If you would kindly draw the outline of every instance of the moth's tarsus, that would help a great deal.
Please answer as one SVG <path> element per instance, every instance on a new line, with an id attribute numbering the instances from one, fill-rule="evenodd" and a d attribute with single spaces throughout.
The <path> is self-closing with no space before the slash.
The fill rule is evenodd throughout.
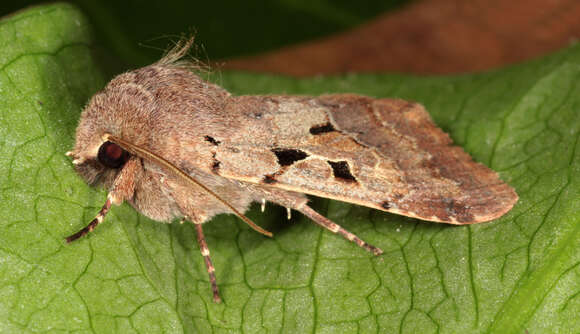
<path id="1" fill-rule="evenodd" d="M 313 135 L 319 135 L 325 133 L 336 131 L 334 127 L 330 123 L 326 123 L 326 124 L 314 126 L 309 129 L 309 132 Z"/>
<path id="2" fill-rule="evenodd" d="M 212 137 L 212 136 L 207 135 L 203 138 L 207 141 L 214 145 L 218 146 L 221 142 Z"/>
<path id="3" fill-rule="evenodd" d="M 286 149 L 276 148 L 271 151 L 277 156 L 278 162 L 281 166 L 287 166 L 291 165 L 295 162 L 304 159 L 308 157 L 307 153 L 300 150 L 294 149 Z"/>
<path id="4" fill-rule="evenodd" d="M 354 234 L 346 230 L 339 225 L 335 223 L 329 219 L 321 215 L 308 206 L 304 205 L 301 209 L 298 210 L 313 221 L 320 226 L 325 228 L 334 233 L 342 236 L 346 239 L 353 242 L 359 246 L 363 248 L 377 256 L 382 254 L 384 252 L 379 248 L 374 246 L 367 243 L 358 237 Z"/>
<path id="5" fill-rule="evenodd" d="M 343 180 L 351 182 L 355 182 L 357 181 L 350 171 L 349 164 L 345 161 L 341 161 L 335 162 L 331 161 L 327 161 L 330 166 L 332 167 L 334 176 Z"/>
<path id="6" fill-rule="evenodd" d="M 79 231 L 74 234 L 69 236 L 65 239 L 68 244 L 84 236 L 95 229 L 104 219 L 112 204 L 112 200 L 109 195 L 103 206 L 99 212 L 93 220 L 85 227 Z"/>
<path id="7" fill-rule="evenodd" d="M 79 231 L 65 238 L 66 242 L 70 243 L 86 235 L 92 231 L 99 223 L 95 217 L 86 227 L 85 227 Z"/>
<path id="8" fill-rule="evenodd" d="M 202 228 L 202 224 L 194 224 L 197 234 L 197 238 L 201 253 L 203 257 L 209 277 L 210 282 L 213 294 L 213 300 L 217 303 L 221 303 L 221 299 L 219 293 L 215 271 L 215 267 L 214 267 L 210 257 L 210 252 L 205 239 Z"/>

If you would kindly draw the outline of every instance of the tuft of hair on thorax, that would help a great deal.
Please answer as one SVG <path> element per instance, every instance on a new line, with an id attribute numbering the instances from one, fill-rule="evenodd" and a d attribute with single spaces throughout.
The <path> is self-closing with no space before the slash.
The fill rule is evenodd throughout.
<path id="1" fill-rule="evenodd" d="M 159 61 L 157 61 L 154 65 L 188 69 L 189 70 L 198 74 L 203 73 L 209 74 L 211 71 L 210 66 L 197 58 L 188 54 L 194 49 L 194 38 L 192 35 L 191 37 L 184 37 L 174 43 L 173 47 L 170 48 Z"/>

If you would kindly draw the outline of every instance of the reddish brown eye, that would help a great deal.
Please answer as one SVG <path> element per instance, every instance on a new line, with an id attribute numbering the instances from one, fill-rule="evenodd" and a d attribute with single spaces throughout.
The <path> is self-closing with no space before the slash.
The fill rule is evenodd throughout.
<path id="1" fill-rule="evenodd" d="M 129 153 L 116 144 L 111 142 L 107 141 L 100 146 L 97 157 L 100 163 L 107 167 L 112 168 L 118 168 L 122 167 L 129 158 Z"/>

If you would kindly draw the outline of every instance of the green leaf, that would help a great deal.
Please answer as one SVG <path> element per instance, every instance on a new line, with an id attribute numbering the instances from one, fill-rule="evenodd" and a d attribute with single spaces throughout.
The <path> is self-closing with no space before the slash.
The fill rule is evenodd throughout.
<path id="1" fill-rule="evenodd" d="M 82 104 L 105 83 L 91 52 L 93 42 L 86 19 L 73 6 L 59 4 L 29 9 L 0 21 L 0 299 L 0 333 L 43 332 L 155 333 L 228 332 L 347 333 L 351 332 L 494 333 L 580 332 L 577 316 L 580 312 L 580 160 L 580 45 L 576 45 L 543 59 L 485 74 L 450 77 L 423 78 L 389 75 L 356 75 L 302 80 L 240 73 L 221 73 L 215 80 L 236 94 L 355 92 L 380 97 L 400 97 L 425 103 L 436 122 L 477 160 L 500 172 L 503 179 L 515 187 L 521 199 L 508 215 L 491 223 L 459 227 L 428 223 L 334 201 L 314 200 L 316 209 L 387 253 L 377 258 L 299 216 L 286 223 L 284 209 L 268 206 L 264 215 L 255 206 L 248 216 L 276 234 L 271 240 L 256 233 L 232 216 L 219 216 L 204 226 L 225 303 L 213 305 L 206 271 L 190 224 L 158 224 L 138 214 L 128 204 L 113 208 L 105 223 L 87 237 L 68 246 L 62 240 L 92 219 L 104 201 L 106 192 L 90 188 L 77 176 L 64 152 L 70 149 Z"/>

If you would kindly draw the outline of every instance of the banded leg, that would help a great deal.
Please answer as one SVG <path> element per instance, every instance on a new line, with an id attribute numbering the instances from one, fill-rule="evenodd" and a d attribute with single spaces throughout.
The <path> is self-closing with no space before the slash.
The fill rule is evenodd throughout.
<path id="1" fill-rule="evenodd" d="M 221 299 L 219 295 L 215 273 L 215 269 L 212 263 L 210 256 L 210 252 L 205 239 L 202 229 L 202 224 L 194 223 L 195 228 L 197 233 L 197 239 L 200 247 L 201 253 L 204 258 L 205 263 L 209 276 L 209 278 L 213 294 L 213 300 L 217 303 L 221 303 Z"/>
<path id="2" fill-rule="evenodd" d="M 106 200 L 104 205 L 94 219 L 85 227 L 79 231 L 70 236 L 66 237 L 66 243 L 70 243 L 82 237 L 91 232 L 101 223 L 111 207 L 112 203 L 112 196 L 110 192 Z"/>
<path id="3" fill-rule="evenodd" d="M 126 163 L 115 179 L 112 187 L 102 208 L 93 220 L 85 227 L 76 233 L 67 237 L 65 242 L 70 243 L 78 239 L 93 231 L 104 219 L 112 205 L 112 204 L 119 205 L 127 199 L 132 197 L 134 193 L 134 189 L 135 185 L 134 180 L 140 172 L 140 159 L 136 157 L 131 157 Z"/>
<path id="4" fill-rule="evenodd" d="M 325 228 L 334 233 L 342 236 L 348 240 L 354 242 L 359 246 L 376 255 L 380 255 L 384 252 L 379 248 L 369 244 L 362 240 L 352 233 L 346 230 L 339 225 L 335 223 L 329 219 L 321 215 L 305 204 L 301 209 L 296 209 L 308 217 L 312 220 L 317 224 Z"/>

